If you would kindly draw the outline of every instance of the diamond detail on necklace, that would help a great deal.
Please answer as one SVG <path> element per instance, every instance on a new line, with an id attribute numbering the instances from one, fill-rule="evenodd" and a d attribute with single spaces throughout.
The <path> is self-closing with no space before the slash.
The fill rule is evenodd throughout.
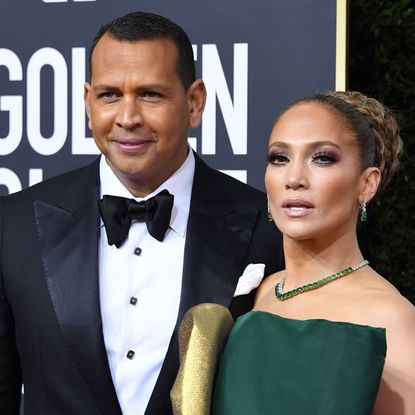
<path id="1" fill-rule="evenodd" d="M 283 301 L 305 292 L 313 290 L 319 288 L 324 285 L 349 274 L 369 264 L 370 261 L 364 260 L 356 264 L 348 267 L 334 274 L 332 274 L 317 281 L 298 287 L 286 292 L 283 290 L 284 286 L 285 278 L 285 274 L 281 279 L 275 286 L 275 295 L 278 300 Z"/>

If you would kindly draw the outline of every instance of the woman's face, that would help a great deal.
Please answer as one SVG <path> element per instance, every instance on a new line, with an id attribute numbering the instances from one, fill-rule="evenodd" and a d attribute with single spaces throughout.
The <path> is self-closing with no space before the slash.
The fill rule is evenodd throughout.
<path id="1" fill-rule="evenodd" d="M 342 235 L 346 232 L 355 232 L 357 213 L 364 181 L 364 175 L 360 166 L 359 150 L 354 136 L 346 127 L 340 118 L 318 103 L 300 103 L 283 114 L 274 126 L 269 141 L 269 162 L 266 172 L 265 180 L 272 216 L 281 232 L 287 237 L 299 240 L 314 239 L 323 236 L 331 238 Z"/>

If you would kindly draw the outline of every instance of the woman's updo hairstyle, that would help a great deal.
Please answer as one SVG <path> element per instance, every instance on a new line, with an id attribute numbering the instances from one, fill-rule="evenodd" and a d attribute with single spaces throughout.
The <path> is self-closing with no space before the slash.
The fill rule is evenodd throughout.
<path id="1" fill-rule="evenodd" d="M 356 91 L 349 91 L 345 92 L 335 91 L 337 92 L 320 93 L 300 99 L 289 105 L 283 112 L 299 104 L 314 102 L 324 105 L 327 109 L 332 111 L 343 120 L 345 124 L 355 136 L 360 150 L 361 158 L 361 166 L 363 170 L 369 167 L 378 167 L 381 173 L 381 177 L 380 188 L 384 189 L 399 166 L 399 157 L 402 151 L 403 143 L 399 133 L 399 128 L 392 111 L 387 108 L 374 98 L 370 98 Z"/>

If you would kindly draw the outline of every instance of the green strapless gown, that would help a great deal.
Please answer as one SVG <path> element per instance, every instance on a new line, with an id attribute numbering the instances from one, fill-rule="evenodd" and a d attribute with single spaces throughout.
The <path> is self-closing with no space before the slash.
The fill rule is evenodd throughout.
<path id="1" fill-rule="evenodd" d="M 239 318 L 235 323 L 230 333 L 220 365 L 215 387 L 212 415 L 367 415 L 371 413 L 378 390 L 386 352 L 385 329 L 347 323 L 317 319 L 304 321 L 285 318 L 261 311 L 252 311 Z"/>

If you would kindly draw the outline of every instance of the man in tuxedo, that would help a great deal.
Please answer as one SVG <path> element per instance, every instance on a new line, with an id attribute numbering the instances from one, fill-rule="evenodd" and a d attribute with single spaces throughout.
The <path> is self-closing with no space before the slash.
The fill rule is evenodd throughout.
<path id="1" fill-rule="evenodd" d="M 196 80 L 191 43 L 182 29 L 163 17 L 147 13 L 130 13 L 102 27 L 92 45 L 90 59 L 91 80 L 85 86 L 85 102 L 91 130 L 102 156 L 90 165 L 51 179 L 18 193 L 0 199 L 0 414 L 18 414 L 21 385 L 25 385 L 25 414 L 94 415 L 171 414 L 169 393 L 178 370 L 177 327 L 186 311 L 193 305 L 204 302 L 219 303 L 229 307 L 235 317 L 252 308 L 254 292 L 234 297 L 238 279 L 249 263 L 266 263 L 266 274 L 281 267 L 281 238 L 275 227 L 266 221 L 266 198 L 264 194 L 208 167 L 187 145 L 188 129 L 200 124 L 206 96 L 203 81 Z"/>

